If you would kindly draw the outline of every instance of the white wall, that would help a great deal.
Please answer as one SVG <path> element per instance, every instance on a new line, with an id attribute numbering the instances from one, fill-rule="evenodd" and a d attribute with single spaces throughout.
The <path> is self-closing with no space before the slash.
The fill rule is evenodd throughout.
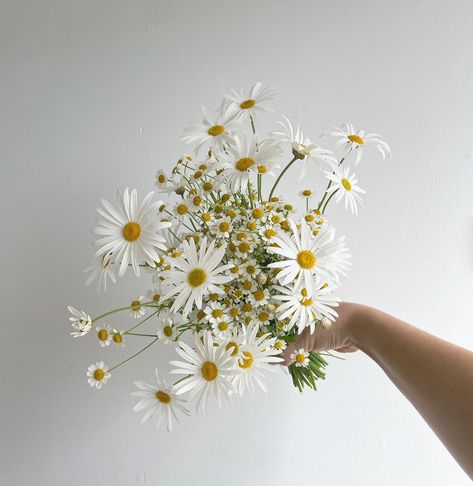
<path id="1" fill-rule="evenodd" d="M 343 290 L 343 297 L 379 307 L 453 342 L 472 348 L 473 164 L 465 155 L 473 149 L 473 2 L 464 0 L 454 2 L 409 0 L 225 1 L 0 1 L 0 143 L 2 216 L 1 231 L 1 346 L 0 483 L 12 485 L 257 485 L 466 485 L 470 482 L 419 416 L 374 363 L 361 353 L 330 365 L 329 376 L 318 392 L 299 396 L 284 375 L 270 378 L 270 394 L 237 401 L 220 410 L 192 417 L 170 434 L 155 431 L 132 413 L 132 379 L 151 379 L 156 364 L 166 371 L 171 352 L 159 347 L 120 370 L 102 392 L 89 389 L 84 376 L 87 365 L 101 357 L 115 363 L 123 353 L 70 338 L 65 307 L 69 302 L 94 314 L 110 307 L 122 305 L 148 284 L 128 277 L 100 299 L 93 288 L 84 288 L 83 270 L 90 262 L 94 210 L 101 196 L 113 197 L 116 189 L 130 185 L 145 191 L 152 189 L 156 168 L 167 168 L 185 150 L 178 140 L 183 127 L 200 116 L 200 103 L 213 107 L 229 87 L 247 87 L 258 79 L 280 87 L 276 110 L 299 117 L 307 132 L 316 136 L 324 126 L 348 121 L 385 135 L 395 155 L 387 163 L 370 156 L 358 168 L 360 183 L 368 192 L 362 212 L 355 220 L 338 207 L 330 212 L 331 219 L 346 236 L 354 257 L 353 271 Z"/>

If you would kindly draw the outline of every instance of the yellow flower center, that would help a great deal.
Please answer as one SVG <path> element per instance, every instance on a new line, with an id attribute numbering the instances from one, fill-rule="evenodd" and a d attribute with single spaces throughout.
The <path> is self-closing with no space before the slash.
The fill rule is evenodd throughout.
<path id="1" fill-rule="evenodd" d="M 246 253 L 248 252 L 250 248 L 249 244 L 245 242 L 241 242 L 238 246 L 240 252 L 242 253 Z"/>
<path id="2" fill-rule="evenodd" d="M 113 341 L 117 344 L 121 344 L 123 342 L 123 338 L 121 334 L 122 333 L 116 333 L 114 334 L 113 335 Z"/>
<path id="3" fill-rule="evenodd" d="M 259 165 L 258 167 L 257 165 L 257 169 L 259 174 L 263 174 L 267 172 L 267 167 L 263 165 Z"/>
<path id="4" fill-rule="evenodd" d="M 239 347 L 237 344 L 237 343 L 231 341 L 226 344 L 225 349 L 228 350 L 231 348 L 233 348 L 232 353 L 231 351 L 231 356 L 235 356 L 238 353 Z"/>
<path id="5" fill-rule="evenodd" d="M 222 232 L 227 232 L 229 229 L 229 223 L 227 222 L 221 222 L 219 225 L 219 230 Z"/>
<path id="6" fill-rule="evenodd" d="M 300 302 L 302 305 L 307 307 L 312 305 L 313 303 L 313 302 L 312 298 L 305 298 L 300 301 Z"/>
<path id="7" fill-rule="evenodd" d="M 311 269 L 315 266 L 316 262 L 316 258 L 315 256 L 311 251 L 307 250 L 303 250 L 298 253 L 297 258 L 297 262 L 301 268 L 306 269 Z"/>
<path id="8" fill-rule="evenodd" d="M 99 381 L 103 380 L 105 376 L 105 372 L 103 369 L 99 368 L 94 371 L 94 375 L 93 375 L 95 380 Z"/>
<path id="9" fill-rule="evenodd" d="M 211 191 L 213 187 L 212 183 L 210 182 L 205 182 L 202 187 L 203 187 L 204 191 Z"/>
<path id="10" fill-rule="evenodd" d="M 176 210 L 179 215 L 185 215 L 188 211 L 187 205 L 181 204 L 177 206 Z"/>
<path id="11" fill-rule="evenodd" d="M 206 222 L 209 222 L 210 221 L 212 217 L 211 214 L 207 213 L 203 213 L 201 216 L 202 220 Z"/>
<path id="12" fill-rule="evenodd" d="M 188 273 L 188 283 L 193 287 L 198 287 L 204 283 L 205 283 L 207 277 L 206 273 L 203 269 L 197 268 Z"/>
<path id="13" fill-rule="evenodd" d="M 202 198 L 199 196 L 195 196 L 193 199 L 193 204 L 196 206 L 200 206 L 202 202 Z"/>
<path id="14" fill-rule="evenodd" d="M 141 302 L 139 300 L 135 300 L 131 302 L 131 307 L 133 311 L 139 311 L 141 308 Z"/>
<path id="15" fill-rule="evenodd" d="M 269 318 L 269 314 L 265 312 L 263 312 L 258 315 L 259 320 L 263 322 L 268 320 Z"/>
<path id="16" fill-rule="evenodd" d="M 249 312 L 253 309 L 252 308 L 251 304 L 247 303 L 245 303 L 244 305 L 243 303 L 242 310 L 245 312 Z"/>
<path id="17" fill-rule="evenodd" d="M 160 294 L 157 293 L 153 295 L 152 300 L 155 301 L 159 301 L 160 297 L 161 297 Z"/>
<path id="18" fill-rule="evenodd" d="M 158 182 L 162 184 L 166 182 L 166 178 L 165 175 L 161 174 L 158 177 Z"/>
<path id="19" fill-rule="evenodd" d="M 202 320 L 205 316 L 205 312 L 203 310 L 199 310 L 197 314 L 197 318 L 198 320 Z"/>
<path id="20" fill-rule="evenodd" d="M 256 101 L 253 99 L 248 99 L 240 103 L 240 108 L 243 109 L 249 109 L 255 106 Z"/>
<path id="21" fill-rule="evenodd" d="M 276 349 L 281 350 L 283 348 L 284 344 L 284 342 L 282 341 L 277 341 L 274 346 L 275 348 Z"/>
<path id="22" fill-rule="evenodd" d="M 250 291 L 253 285 L 254 284 L 250 281 L 247 280 L 243 282 L 243 285 L 242 283 L 244 289 L 248 291 L 249 289 Z"/>
<path id="23" fill-rule="evenodd" d="M 276 232 L 272 229 L 266 229 L 264 232 L 264 236 L 269 239 L 275 236 L 276 234 Z"/>
<path id="24" fill-rule="evenodd" d="M 227 322 L 223 321 L 218 324 L 218 329 L 221 331 L 225 331 L 227 330 L 229 326 Z"/>
<path id="25" fill-rule="evenodd" d="M 254 164 L 254 160 L 253 159 L 248 157 L 245 157 L 238 160 L 235 165 L 236 169 L 240 171 L 246 171 Z"/>
<path id="26" fill-rule="evenodd" d="M 232 318 L 236 318 L 238 315 L 238 309 L 236 308 L 232 308 L 229 313 Z"/>
<path id="27" fill-rule="evenodd" d="M 201 374 L 203 378 L 207 381 L 212 381 L 216 379 L 218 375 L 218 369 L 214 362 L 208 361 L 207 361 L 202 364 L 201 369 Z"/>
<path id="28" fill-rule="evenodd" d="M 155 395 L 158 401 L 164 404 L 169 404 L 171 401 L 172 400 L 170 395 L 164 391 L 158 390 Z"/>
<path id="29" fill-rule="evenodd" d="M 103 341 L 107 340 L 108 336 L 108 333 L 106 329 L 100 329 L 97 334 L 99 340 Z"/>
<path id="30" fill-rule="evenodd" d="M 244 357 L 243 358 L 239 360 L 238 364 L 240 368 L 246 369 L 250 367 L 253 363 L 254 360 L 252 355 L 250 352 L 246 351 L 244 351 L 243 354 Z"/>
<path id="31" fill-rule="evenodd" d="M 304 363 L 306 358 L 304 354 L 300 353 L 298 353 L 295 358 L 296 362 L 302 364 Z"/>
<path id="32" fill-rule="evenodd" d="M 248 230 L 253 231 L 257 228 L 257 225 L 255 221 L 249 221 L 246 226 Z"/>
<path id="33" fill-rule="evenodd" d="M 256 219 L 261 219 L 259 218 L 263 217 L 264 213 L 263 209 L 259 208 L 255 208 L 252 212 L 252 216 Z"/>
<path id="34" fill-rule="evenodd" d="M 350 191 L 352 188 L 351 184 L 348 179 L 344 178 L 342 178 L 341 181 L 342 184 L 345 189 L 345 190 Z"/>
<path id="35" fill-rule="evenodd" d="M 264 299 L 265 298 L 265 294 L 264 291 L 260 290 L 256 290 L 253 295 L 254 295 L 255 300 L 260 301 Z"/>
<path id="36" fill-rule="evenodd" d="M 214 125 L 208 129 L 208 133 L 209 135 L 214 137 L 220 135 L 224 132 L 225 129 L 224 126 L 220 125 Z"/>
<path id="37" fill-rule="evenodd" d="M 173 327 L 168 325 L 163 328 L 163 334 L 167 337 L 171 337 L 173 332 L 172 328 Z"/>
<path id="38" fill-rule="evenodd" d="M 304 190 L 302 193 L 303 196 L 308 197 L 312 196 L 312 191 L 310 190 Z"/>
<path id="39" fill-rule="evenodd" d="M 252 274 L 256 272 L 256 267 L 253 265 L 248 265 L 246 268 L 246 270 L 248 274 Z"/>
<path id="40" fill-rule="evenodd" d="M 348 135 L 347 139 L 348 138 L 351 142 L 356 143 L 360 145 L 364 144 L 364 140 L 360 136 L 355 134 L 351 134 L 352 135 Z"/>
<path id="41" fill-rule="evenodd" d="M 129 241 L 130 242 L 136 241 L 139 237 L 141 233 L 141 229 L 140 225 L 136 222 L 129 222 L 123 227 L 122 234 L 125 240 Z"/>
<path id="42" fill-rule="evenodd" d="M 212 312 L 212 317 L 217 318 L 222 317 L 223 315 L 223 311 L 220 309 L 213 309 Z"/>

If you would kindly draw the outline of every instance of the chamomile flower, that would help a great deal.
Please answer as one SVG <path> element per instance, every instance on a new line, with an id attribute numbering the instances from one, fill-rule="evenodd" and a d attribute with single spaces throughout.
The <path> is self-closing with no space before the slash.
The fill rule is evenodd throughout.
<path id="1" fill-rule="evenodd" d="M 254 388 L 255 382 L 264 392 L 268 392 L 264 382 L 265 378 L 265 373 L 269 371 L 276 371 L 276 368 L 271 365 L 283 361 L 277 355 L 281 352 L 273 347 L 276 338 L 271 338 L 268 333 L 258 337 L 260 325 L 251 323 L 246 329 L 243 339 L 243 343 L 240 348 L 242 355 L 238 360 L 237 368 L 239 372 L 233 379 L 236 388 L 240 396 L 247 390 L 254 394 Z"/>
<path id="2" fill-rule="evenodd" d="M 103 209 L 98 207 L 97 211 L 101 217 L 93 231 L 100 238 L 95 241 L 95 245 L 99 247 L 95 255 L 97 257 L 113 253 L 115 261 L 119 264 L 118 276 L 123 276 L 130 263 L 136 275 L 140 275 L 140 263 L 145 262 L 151 265 L 160 258 L 157 251 L 166 249 L 164 243 L 165 239 L 159 234 L 160 230 L 170 227 L 172 223 L 156 220 L 157 210 L 162 203 L 160 202 L 150 203 L 154 192 L 150 192 L 138 206 L 136 189 L 131 190 L 131 195 L 126 187 L 123 196 L 118 192 L 118 209 L 114 208 L 107 200 L 102 199 Z"/>
<path id="3" fill-rule="evenodd" d="M 183 200 L 176 203 L 173 209 L 173 213 L 176 218 L 181 222 L 185 220 L 189 215 L 189 213 L 191 209 L 190 205 L 187 201 Z"/>
<path id="4" fill-rule="evenodd" d="M 292 238 L 282 231 L 273 241 L 277 246 L 268 246 L 268 251 L 279 255 L 285 259 L 281 261 L 270 263 L 267 267 L 281 269 L 277 274 L 277 278 L 283 286 L 295 281 L 295 290 L 305 286 L 309 294 L 312 294 L 314 285 L 314 276 L 316 271 L 320 277 L 338 281 L 340 273 L 349 268 L 349 257 L 344 242 L 344 238 L 335 239 L 335 230 L 324 226 L 315 237 L 305 220 L 300 219 L 300 231 L 294 222 L 290 219 L 290 226 L 292 230 Z"/>
<path id="5" fill-rule="evenodd" d="M 111 327 L 108 325 L 103 325 L 105 326 L 100 326 L 96 328 L 97 336 L 99 343 L 101 347 L 105 347 L 109 345 L 111 341 L 112 337 L 111 332 Z"/>
<path id="6" fill-rule="evenodd" d="M 212 325 L 212 330 L 215 336 L 219 338 L 221 338 L 229 333 L 234 326 L 233 325 L 229 316 L 227 316 L 216 323 L 215 321 Z"/>
<path id="7" fill-rule="evenodd" d="M 274 344 L 274 348 L 282 352 L 283 351 L 287 348 L 287 342 L 281 339 L 277 339 Z"/>
<path id="8" fill-rule="evenodd" d="M 166 174 L 163 170 L 158 170 L 156 174 L 155 182 L 156 186 L 160 189 L 164 189 L 165 188 L 167 183 L 168 183 L 168 178 Z"/>
<path id="9" fill-rule="evenodd" d="M 354 126 L 350 123 L 345 123 L 339 128 L 335 127 L 328 130 L 325 134 L 338 138 L 337 144 L 346 146 L 344 157 L 347 155 L 349 150 L 352 149 L 356 151 L 355 165 L 357 165 L 361 159 L 365 148 L 372 147 L 379 151 L 383 158 L 386 158 L 390 153 L 389 145 L 384 141 L 380 135 L 376 134 L 368 134 L 363 130 L 356 130 Z"/>
<path id="10" fill-rule="evenodd" d="M 274 224 L 268 223 L 270 224 L 266 224 L 260 228 L 259 233 L 262 239 L 266 242 L 271 242 L 274 237 L 278 234 L 278 232 Z"/>
<path id="11" fill-rule="evenodd" d="M 228 332 L 222 333 L 217 337 L 217 341 L 219 344 L 224 346 L 225 350 L 230 350 L 231 352 L 230 356 L 234 358 L 234 359 L 243 358 L 241 348 L 243 344 L 244 340 L 244 334 L 240 327 L 241 326 L 231 326 Z"/>
<path id="12" fill-rule="evenodd" d="M 123 330 L 119 330 L 114 328 L 111 333 L 111 339 L 116 346 L 121 347 L 125 347 L 125 331 Z"/>
<path id="13" fill-rule="evenodd" d="M 220 408 L 222 404 L 222 399 L 227 398 L 234 389 L 230 378 L 239 372 L 234 369 L 234 360 L 231 355 L 232 351 L 222 346 L 214 346 L 214 340 L 210 332 L 204 331 L 202 337 L 196 334 L 194 349 L 182 341 L 176 351 L 184 361 L 170 361 L 171 365 L 176 367 L 170 373 L 185 375 L 184 379 L 175 385 L 177 395 L 188 392 L 191 398 L 198 395 L 197 408 L 207 411 L 209 396 L 214 395 Z"/>
<path id="14" fill-rule="evenodd" d="M 103 385 L 107 383 L 111 376 L 108 370 L 109 370 L 108 365 L 107 367 L 103 361 L 92 364 L 88 367 L 87 375 L 89 385 L 98 389 L 101 389 Z"/>
<path id="15" fill-rule="evenodd" d="M 249 295 L 249 299 L 253 306 L 256 307 L 260 307 L 266 305 L 268 302 L 270 297 L 268 289 L 263 289 L 259 288 L 253 292 Z"/>
<path id="16" fill-rule="evenodd" d="M 162 298 L 162 302 L 178 294 L 170 310 L 175 311 L 181 310 L 184 317 L 188 315 L 194 304 L 201 309 L 203 297 L 211 292 L 223 295 L 224 290 L 219 286 L 232 280 L 231 276 L 222 274 L 233 265 L 231 264 L 220 265 L 227 249 L 224 245 L 216 249 L 214 240 L 207 247 L 207 238 L 203 237 L 198 251 L 193 238 L 189 242 L 183 241 L 182 246 L 183 256 L 176 258 L 166 257 L 172 269 L 161 272 L 167 283 L 174 287 Z"/>
<path id="17" fill-rule="evenodd" d="M 306 327 L 310 327 L 310 333 L 314 332 L 316 323 L 323 317 L 333 320 L 338 316 L 337 312 L 332 308 L 338 306 L 339 299 L 331 295 L 331 290 L 323 283 L 318 283 L 311 294 L 304 288 L 300 289 L 276 286 L 275 289 L 280 294 L 272 296 L 274 299 L 283 302 L 277 309 L 279 320 L 289 319 L 286 329 L 289 331 L 296 325 L 297 325 L 299 335 Z"/>
<path id="18" fill-rule="evenodd" d="M 231 225 L 231 220 L 229 217 L 225 217 L 215 221 L 214 224 L 213 230 L 215 231 L 216 235 L 222 238 L 228 238 L 233 230 L 232 223 Z"/>
<path id="19" fill-rule="evenodd" d="M 81 337 L 87 334 L 92 328 L 92 320 L 90 316 L 83 311 L 80 311 L 71 306 L 67 306 L 67 308 L 72 315 L 69 317 L 73 330 L 71 334 L 74 338 Z"/>
<path id="20" fill-rule="evenodd" d="M 139 391 L 132 392 L 132 396 L 139 397 L 142 399 L 133 407 L 133 411 L 137 412 L 147 409 L 141 420 L 141 424 L 145 422 L 150 418 L 154 419 L 156 427 L 159 428 L 162 422 L 164 421 L 167 431 L 171 431 L 173 418 L 179 422 L 177 412 L 180 412 L 186 415 L 190 414 L 187 408 L 183 404 L 187 402 L 176 395 L 174 387 L 159 379 L 158 371 L 156 368 L 155 373 L 155 377 L 156 385 L 151 385 L 142 381 L 133 382 Z"/>
<path id="21" fill-rule="evenodd" d="M 281 152 L 279 145 L 273 139 L 268 139 L 258 142 L 255 136 L 249 137 L 241 137 L 235 136 L 233 142 L 228 146 L 224 152 L 218 154 L 218 160 L 215 164 L 215 169 L 224 169 L 220 177 L 225 180 L 227 189 L 232 192 L 243 191 L 247 191 L 250 180 L 250 174 L 258 174 L 272 173 L 272 168 L 278 167 L 276 160 L 279 156 Z"/>
<path id="22" fill-rule="evenodd" d="M 257 82 L 250 90 L 248 94 L 244 94 L 243 90 L 237 91 L 232 89 L 232 94 L 224 96 L 236 105 L 238 110 L 238 118 L 252 117 L 255 120 L 257 112 L 272 111 L 266 106 L 266 102 L 274 100 L 276 96 L 276 90 L 268 85 L 264 87 L 261 82 Z"/>
<path id="23" fill-rule="evenodd" d="M 307 368 L 309 364 L 309 352 L 308 352 L 303 348 L 302 348 L 294 350 L 290 357 L 294 362 L 296 367 L 302 367 Z"/>
<path id="24" fill-rule="evenodd" d="M 147 291 L 147 296 L 149 301 L 154 301 L 152 302 L 158 303 L 161 297 L 162 293 L 162 291 L 160 287 L 159 287 L 156 286 L 151 289 Z"/>
<path id="25" fill-rule="evenodd" d="M 166 344 L 177 339 L 178 331 L 177 326 L 183 322 L 182 316 L 178 314 L 165 311 L 158 315 L 158 323 L 157 336 L 162 342 Z"/>
<path id="26" fill-rule="evenodd" d="M 86 286 L 90 285 L 93 281 L 97 280 L 97 290 L 99 293 L 102 288 L 106 292 L 107 285 L 107 281 L 110 280 L 114 283 L 116 283 L 116 279 L 115 274 L 113 268 L 113 262 L 112 260 L 113 252 L 109 252 L 104 255 L 100 255 L 95 257 L 92 265 L 85 269 L 84 272 L 89 274 L 86 280 Z"/>
<path id="27" fill-rule="evenodd" d="M 223 321 L 228 321 L 227 309 L 224 303 L 218 302 L 211 302 L 204 310 L 206 319 L 212 324 L 217 324 Z"/>
<path id="28" fill-rule="evenodd" d="M 145 308 L 142 304 L 142 302 L 144 298 L 143 296 L 138 296 L 133 300 L 131 301 L 130 308 L 130 314 L 134 319 L 138 319 L 143 316 L 146 312 Z"/>
<path id="29" fill-rule="evenodd" d="M 334 196 L 337 203 L 344 199 L 345 199 L 345 210 L 350 206 L 351 212 L 356 215 L 358 211 L 358 202 L 361 202 L 361 198 L 358 193 L 364 194 L 366 192 L 358 186 L 356 176 L 354 173 L 350 175 L 350 167 L 340 167 L 332 173 L 328 172 L 325 173 L 327 178 L 333 183 L 327 191 L 328 194 L 336 193 Z"/>
<path id="30" fill-rule="evenodd" d="M 334 155 L 331 151 L 320 147 L 304 136 L 304 135 L 298 123 L 294 129 L 288 118 L 283 115 L 284 121 L 277 121 L 283 128 L 283 132 L 274 132 L 274 135 L 280 136 L 282 140 L 290 143 L 293 156 L 297 159 L 302 161 L 302 165 L 299 177 L 299 181 L 303 179 L 307 173 L 309 161 L 317 162 L 319 166 L 321 162 L 327 164 L 333 168 L 338 166 L 338 162 Z"/>
<path id="31" fill-rule="evenodd" d="M 255 259 L 250 258 L 245 262 L 241 265 L 242 271 L 242 276 L 248 277 L 255 278 L 260 274 L 261 274 L 262 270 L 258 265 Z"/>
<path id="32" fill-rule="evenodd" d="M 211 150 L 215 149 L 219 150 L 223 149 L 223 144 L 230 144 L 232 140 L 231 128 L 236 120 L 238 113 L 234 105 L 230 105 L 226 110 L 222 104 L 221 108 L 216 116 L 210 115 L 205 107 L 202 107 L 204 117 L 201 123 L 197 123 L 184 130 L 185 134 L 181 139 L 186 143 L 197 143 L 195 150 L 196 154 L 204 143 L 209 142 L 209 147 Z"/>

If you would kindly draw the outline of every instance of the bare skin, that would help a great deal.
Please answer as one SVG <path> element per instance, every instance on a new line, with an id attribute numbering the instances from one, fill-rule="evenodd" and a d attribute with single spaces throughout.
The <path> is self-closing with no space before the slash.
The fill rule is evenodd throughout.
<path id="1" fill-rule="evenodd" d="M 290 356 L 295 347 L 313 351 L 335 350 L 341 352 L 353 352 L 359 349 L 373 359 L 385 372 L 390 379 L 418 411 L 468 475 L 473 479 L 473 352 L 445 341 L 378 310 L 362 305 L 350 303 L 342 303 L 338 309 L 339 317 L 329 330 L 318 329 L 312 336 L 305 330 L 293 345 L 289 345 L 284 355 L 286 366 L 291 363 Z"/>

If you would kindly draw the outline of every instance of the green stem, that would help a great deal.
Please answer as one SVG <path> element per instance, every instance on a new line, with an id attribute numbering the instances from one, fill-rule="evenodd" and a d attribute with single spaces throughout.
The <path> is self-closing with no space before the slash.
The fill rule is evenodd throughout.
<path id="1" fill-rule="evenodd" d="M 136 336 L 151 337 L 155 338 L 156 336 L 156 334 L 152 334 L 136 333 L 128 332 L 127 335 L 134 336 Z"/>
<path id="2" fill-rule="evenodd" d="M 109 315 L 111 315 L 117 312 L 118 312 L 131 309 L 132 307 L 130 304 L 129 306 L 118 308 L 111 311 L 109 311 L 91 320 L 93 321 L 91 322 L 95 322 Z M 151 301 L 141 304 L 141 306 L 148 306 L 153 303 L 154 303 L 154 301 Z"/>
<path id="3" fill-rule="evenodd" d="M 293 157 L 293 158 L 282 171 L 279 175 L 274 184 L 270 192 L 268 200 L 270 201 L 273 194 L 279 182 L 285 173 L 290 167 L 297 159 L 297 157 Z"/>
<path id="4" fill-rule="evenodd" d="M 332 192 L 332 193 L 327 200 L 321 211 L 321 212 L 323 215 L 328 204 L 332 198 L 339 190 L 339 189 L 336 190 Z"/>
<path id="5" fill-rule="evenodd" d="M 161 309 L 160 307 L 159 309 L 154 312 L 131 328 L 125 331 L 125 334 L 127 334 L 132 331 L 158 313 Z"/>
<path id="6" fill-rule="evenodd" d="M 156 342 L 158 340 L 157 336 L 156 338 L 143 348 L 139 351 L 133 355 L 129 357 L 113 367 L 108 370 L 110 372 L 117 368 L 123 364 L 137 356 L 143 352 Z"/>

